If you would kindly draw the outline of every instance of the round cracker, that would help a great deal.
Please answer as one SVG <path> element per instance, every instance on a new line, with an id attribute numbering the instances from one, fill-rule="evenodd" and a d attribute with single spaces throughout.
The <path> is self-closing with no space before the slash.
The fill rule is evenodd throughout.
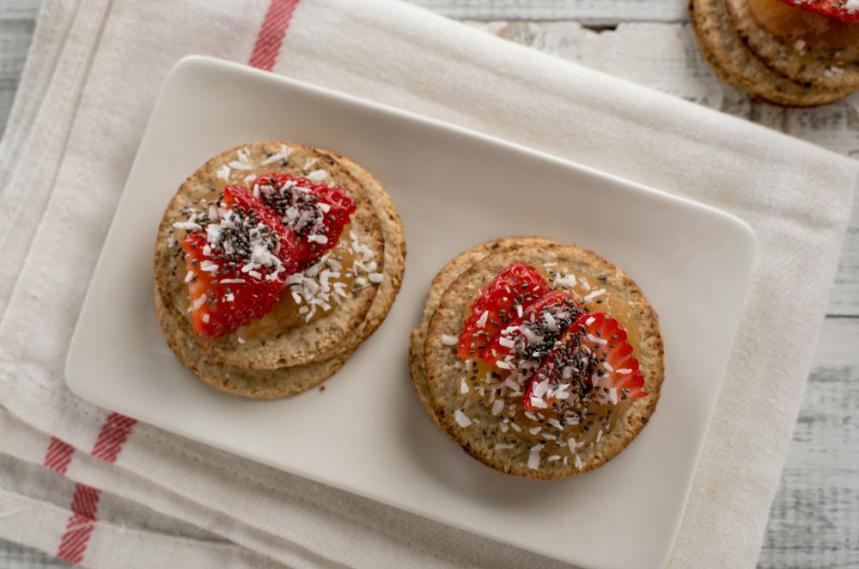
<path id="1" fill-rule="evenodd" d="M 663 345 L 656 314 L 634 281 L 613 264 L 591 251 L 541 238 L 516 238 L 509 241 L 483 257 L 459 275 L 441 295 L 438 306 L 431 316 L 423 342 L 423 380 L 429 405 L 442 429 L 470 455 L 492 468 L 508 474 L 537 479 L 557 479 L 571 476 L 597 468 L 618 454 L 637 436 L 649 419 L 657 404 L 664 376 Z M 441 338 L 443 334 L 458 334 L 469 305 L 481 287 L 486 286 L 505 266 L 518 261 L 539 266 L 546 262 L 554 262 L 570 268 L 572 272 L 595 282 L 609 294 L 629 303 L 631 317 L 624 322 L 628 330 L 635 332 L 640 339 L 636 351 L 648 396 L 633 402 L 618 423 L 598 441 L 579 450 L 580 468 L 572 462 L 542 460 L 538 469 L 528 468 L 530 447 L 511 430 L 504 434 L 483 398 L 466 398 L 460 392 L 461 371 L 457 368 L 459 360 L 454 349 L 443 344 Z M 464 429 L 454 419 L 455 410 L 462 410 L 473 422 Z M 496 444 L 513 445 L 509 448 L 496 449 Z"/>
<path id="2" fill-rule="evenodd" d="M 778 37 L 767 30 L 756 20 L 747 0 L 725 0 L 728 14 L 735 31 L 745 45 L 758 58 L 770 69 L 796 83 L 836 91 L 859 89 L 859 46 L 841 50 L 835 50 L 819 47 L 809 44 L 801 51 L 797 50 L 795 39 Z"/>
<path id="3" fill-rule="evenodd" d="M 410 373 L 412 381 L 420 400 L 430 417 L 437 426 L 441 427 L 432 404 L 426 382 L 423 362 L 424 356 L 424 341 L 430 321 L 440 303 L 442 295 L 457 278 L 466 270 L 481 259 L 507 245 L 515 244 L 518 238 L 507 238 L 487 242 L 465 251 L 459 254 L 440 270 L 432 280 L 419 325 L 411 334 L 409 355 Z"/>
<path id="4" fill-rule="evenodd" d="M 753 96 L 778 105 L 804 107 L 825 105 L 843 98 L 853 90 L 832 90 L 814 86 L 804 86 L 791 81 L 771 70 L 748 49 L 734 30 L 729 18 L 724 0 L 691 0 L 690 4 L 692 25 L 700 47 L 703 54 L 719 76 L 726 81 L 743 89 Z"/>
<path id="5" fill-rule="evenodd" d="M 175 320 L 175 312 L 165 309 L 160 296 L 156 291 L 155 298 L 156 314 L 169 346 L 182 364 L 207 385 L 231 395 L 254 399 L 274 399 L 293 396 L 317 386 L 340 369 L 351 356 L 351 352 L 337 355 L 330 359 L 304 365 L 270 370 L 253 370 L 234 367 L 212 360 L 208 354 L 199 350 L 183 329 Z"/>
<path id="6" fill-rule="evenodd" d="M 387 316 L 400 290 L 405 270 L 406 246 L 404 234 L 399 214 L 391 198 L 376 178 L 367 171 L 348 158 L 327 150 L 318 150 L 322 153 L 329 155 L 342 166 L 348 169 L 351 173 L 364 187 L 369 189 L 367 195 L 381 224 L 383 243 L 383 256 L 382 271 L 384 278 L 362 323 L 351 337 L 345 338 L 341 343 L 338 353 L 351 352 L 377 329 Z"/>
<path id="7" fill-rule="evenodd" d="M 353 173 L 358 167 L 352 164 L 347 168 L 331 153 L 299 144 L 275 141 L 244 145 L 225 151 L 206 163 L 184 182 L 168 206 L 161 222 L 156 243 L 155 262 L 156 286 L 164 305 L 175 312 L 177 323 L 194 343 L 197 350 L 206 353 L 210 360 L 245 369 L 272 369 L 295 366 L 328 359 L 343 350 L 342 341 L 352 337 L 360 329 L 380 287 L 373 284 L 357 290 L 331 311 L 308 324 L 286 330 L 277 337 L 257 340 L 242 338 L 242 329 L 217 339 L 206 339 L 195 334 L 187 314 L 188 301 L 186 286 L 183 281 L 185 270 L 181 244 L 170 239 L 174 222 L 184 220 L 183 208 L 205 199 L 211 202 L 217 200 L 226 183 L 215 175 L 218 168 L 236 159 L 237 151 L 246 151 L 252 163 L 259 163 L 279 152 L 281 145 L 286 145 L 291 151 L 288 161 L 275 163 L 264 167 L 265 172 L 285 172 L 295 175 L 305 175 L 303 165 L 309 160 L 317 160 L 312 168 L 326 169 L 333 183 L 344 189 L 357 203 L 350 227 L 368 247 L 375 251 L 380 271 L 384 271 L 384 243 L 382 226 L 368 194 L 379 191 L 380 187 L 365 186 Z M 350 239 L 345 231 L 341 239 Z"/>

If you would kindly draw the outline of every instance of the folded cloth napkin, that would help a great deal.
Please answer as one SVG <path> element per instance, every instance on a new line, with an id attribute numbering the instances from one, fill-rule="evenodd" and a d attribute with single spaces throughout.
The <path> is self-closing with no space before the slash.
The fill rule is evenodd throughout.
<path id="1" fill-rule="evenodd" d="M 0 425 L 0 534 L 90 567 L 155 565 L 170 556 L 188 567 L 210 567 L 218 556 L 235 566 L 350 567 L 480 567 L 559 566 L 554 562 L 220 452 L 92 406 L 72 396 L 64 384 L 63 365 L 71 333 L 100 248 L 153 102 L 169 68 L 185 54 L 200 53 L 238 61 L 478 130 L 733 212 L 753 226 L 759 242 L 747 305 L 670 566 L 680 568 L 754 567 L 821 324 L 859 174 L 859 163 L 756 126 L 515 45 L 392 0 L 248 0 L 240 7 L 228 0 L 45 0 L 10 125 L 0 148 L 0 246 L 4 252 L 0 272 Z"/>

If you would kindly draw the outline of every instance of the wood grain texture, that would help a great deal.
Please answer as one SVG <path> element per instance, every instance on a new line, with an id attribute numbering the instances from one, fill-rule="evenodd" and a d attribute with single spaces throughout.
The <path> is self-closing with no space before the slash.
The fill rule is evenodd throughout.
<path id="1" fill-rule="evenodd" d="M 701 58 L 686 24 L 686 0 L 411 0 L 415 3 L 452 17 L 482 20 L 471 24 L 516 42 L 558 55 L 764 125 L 839 152 L 859 157 L 859 117 L 845 104 L 810 110 L 786 110 L 749 100 L 743 93 L 719 82 Z M 759 569 L 859 569 L 859 420 L 855 414 L 859 406 L 859 208 L 855 208 L 814 367 L 770 520 Z M 0 0 L 0 128 L 2 132 L 33 27 L 38 0 Z M 0 567 L 27 569 L 65 566 L 42 554 L 16 545 L 0 542 Z"/>
<path id="2" fill-rule="evenodd" d="M 859 404 L 859 318 L 829 318 L 826 322 L 817 355 L 815 368 L 811 375 L 778 492 L 770 516 L 767 533 L 758 569 L 854 569 L 859 567 L 859 454 L 859 420 L 856 412 Z"/>
<path id="3" fill-rule="evenodd" d="M 666 22 L 688 21 L 687 0 L 408 0 L 412 3 L 452 18 L 479 20 L 504 20 L 508 21 L 521 20 L 572 20 L 605 26 L 610 26 L 622 22 L 647 22 L 651 21 Z"/>
<path id="4" fill-rule="evenodd" d="M 2 134 L 17 86 L 35 25 L 35 19 L 39 3 L 35 0 L 1 0 L 0 5 L 0 118 L 0 136 Z"/>

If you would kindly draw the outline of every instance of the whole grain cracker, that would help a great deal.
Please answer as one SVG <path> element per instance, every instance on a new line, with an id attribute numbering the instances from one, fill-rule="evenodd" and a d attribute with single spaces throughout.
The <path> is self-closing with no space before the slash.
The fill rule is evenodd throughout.
<path id="1" fill-rule="evenodd" d="M 824 105 L 841 99 L 851 93 L 852 89 L 834 90 L 813 86 L 804 86 L 794 82 L 772 71 L 745 46 L 731 24 L 724 0 L 690 0 L 691 19 L 693 28 L 703 55 L 722 79 L 745 90 L 750 94 L 766 101 L 780 105 L 804 107 Z"/>
<path id="2" fill-rule="evenodd" d="M 184 182 L 168 206 L 160 225 L 156 242 L 155 263 L 156 287 L 164 305 L 183 317 L 174 318 L 199 351 L 207 353 L 209 359 L 235 367 L 249 369 L 275 369 L 325 360 L 344 350 L 342 341 L 354 337 L 361 328 L 380 287 L 376 284 L 370 284 L 352 294 L 333 310 L 307 325 L 288 330 L 275 339 L 251 340 L 242 337 L 242 329 L 216 340 L 202 338 L 193 333 L 190 321 L 186 316 L 188 303 L 186 288 L 182 278 L 185 271 L 181 244 L 170 238 L 174 222 L 184 220 L 183 208 L 204 198 L 212 202 L 220 195 L 226 182 L 218 177 L 218 170 L 234 161 L 239 150 L 245 152 L 251 163 L 258 164 L 279 152 L 284 145 L 292 152 L 287 161 L 270 164 L 264 168 L 266 172 L 286 172 L 296 175 L 307 175 L 306 164 L 313 163 L 312 168 L 326 171 L 336 184 L 346 190 L 355 201 L 357 206 L 350 229 L 375 252 L 380 271 L 384 271 L 384 243 L 382 226 L 369 193 L 382 191 L 380 186 L 366 187 L 354 174 L 359 168 L 351 162 L 348 167 L 340 163 L 337 157 L 322 150 L 295 143 L 271 141 L 242 145 L 226 151 L 211 159 Z M 340 239 L 349 239 L 348 231 Z"/>
<path id="3" fill-rule="evenodd" d="M 756 20 L 747 0 L 725 0 L 728 14 L 735 31 L 749 50 L 769 68 L 793 82 L 808 86 L 814 86 L 833 91 L 854 90 L 859 88 L 859 45 L 844 49 L 835 50 L 823 48 L 803 41 L 798 44 L 798 39 L 781 38 L 772 34 Z M 825 16 L 817 16 L 823 20 Z"/>
<path id="4" fill-rule="evenodd" d="M 508 474 L 537 479 L 555 479 L 568 477 L 597 468 L 615 456 L 637 436 L 655 409 L 664 376 L 663 347 L 657 316 L 636 284 L 616 266 L 591 251 L 541 238 L 512 238 L 485 244 L 458 257 L 434 279 L 424 316 L 431 312 L 428 322 L 413 332 L 410 354 L 412 377 L 419 395 L 436 423 L 471 456 L 495 469 Z M 464 398 L 460 396 L 456 351 L 443 344 L 442 334 L 458 334 L 470 303 L 481 287 L 491 281 L 505 266 L 517 261 L 538 265 L 550 260 L 574 268 L 577 273 L 596 280 L 599 275 L 606 277 L 600 286 L 627 299 L 637 317 L 634 321 L 641 339 L 638 357 L 649 396 L 634 402 L 618 424 L 595 444 L 583 448 L 579 453 L 581 464 L 542 461 L 539 469 L 528 468 L 530 449 L 509 433 L 502 433 L 495 417 L 476 402 L 465 408 Z M 474 421 L 470 427 L 461 427 L 455 419 L 456 410 L 461 410 Z M 509 448 L 497 449 L 495 444 L 513 445 Z"/>
<path id="5" fill-rule="evenodd" d="M 168 345 L 183 365 L 197 377 L 209 386 L 232 395 L 253 399 L 273 399 L 293 396 L 312 388 L 329 378 L 343 366 L 351 355 L 351 352 L 338 354 L 332 358 L 303 365 L 270 370 L 257 370 L 238 368 L 212 360 L 208 354 L 199 350 L 194 342 L 187 335 L 183 328 L 176 323 L 173 311 L 166 310 L 161 301 L 160 295 L 155 293 L 156 315 L 167 340 Z"/>

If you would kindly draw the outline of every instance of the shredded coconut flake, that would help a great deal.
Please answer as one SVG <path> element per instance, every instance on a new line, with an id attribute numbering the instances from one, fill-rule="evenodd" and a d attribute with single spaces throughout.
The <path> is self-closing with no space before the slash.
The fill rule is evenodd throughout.
<path id="1" fill-rule="evenodd" d="M 318 169 L 320 170 L 315 170 L 307 174 L 306 178 L 310 180 L 315 183 L 319 183 L 326 179 L 329 175 L 327 171 L 322 169 Z"/>
<path id="2" fill-rule="evenodd" d="M 216 170 L 216 177 L 224 181 L 228 181 L 230 177 L 231 170 L 229 166 L 223 165 Z"/>
<path id="3" fill-rule="evenodd" d="M 587 335 L 588 340 L 589 340 L 594 343 L 600 345 L 605 345 L 609 342 L 608 341 L 602 338 L 600 338 L 591 334 Z"/>
<path id="4" fill-rule="evenodd" d="M 469 427 L 472 423 L 471 419 L 464 413 L 458 408 L 454 413 L 454 417 L 456 422 L 460 427 L 465 428 Z"/>
<path id="5" fill-rule="evenodd" d="M 540 465 L 540 447 L 533 447 L 530 451 L 527 465 L 529 469 L 534 470 L 538 470 Z"/>
<path id="6" fill-rule="evenodd" d="M 576 286 L 577 281 L 575 276 L 571 274 L 567 274 L 563 275 L 563 276 L 559 274 L 555 279 L 555 285 L 560 286 L 566 288 L 571 288 Z"/>
<path id="7" fill-rule="evenodd" d="M 285 145 L 281 145 L 279 151 L 266 159 L 262 163 L 262 165 L 269 165 L 287 159 L 291 153 L 291 149 Z"/>
<path id="8" fill-rule="evenodd" d="M 452 335 L 442 334 L 441 337 L 442 344 L 446 346 L 456 346 L 458 343 L 458 338 Z"/>
<path id="9" fill-rule="evenodd" d="M 606 294 L 605 289 L 598 289 L 592 292 L 591 292 L 584 297 L 583 301 L 587 303 L 597 298 Z"/>
<path id="10" fill-rule="evenodd" d="M 193 221 L 184 221 L 180 222 L 175 222 L 173 225 L 174 228 L 182 230 L 191 231 L 198 231 L 202 229 L 201 225 Z"/>

